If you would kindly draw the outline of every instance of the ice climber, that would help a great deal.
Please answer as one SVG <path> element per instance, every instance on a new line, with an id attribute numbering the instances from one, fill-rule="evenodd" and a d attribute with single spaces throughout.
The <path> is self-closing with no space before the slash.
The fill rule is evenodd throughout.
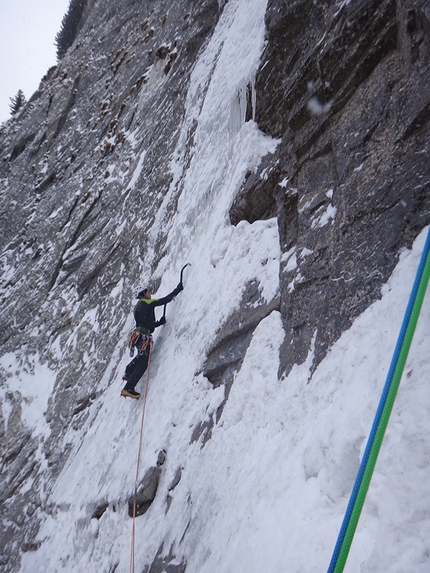
<path id="1" fill-rule="evenodd" d="M 182 279 L 175 289 L 165 297 L 158 299 L 151 299 L 151 288 L 146 288 L 140 291 L 137 296 L 139 300 L 134 309 L 134 316 L 136 324 L 135 330 L 132 332 L 130 342 L 131 346 L 136 348 L 138 352 L 137 356 L 127 365 L 123 379 L 126 383 L 120 395 L 137 399 L 140 398 L 140 394 L 135 391 L 135 387 L 147 369 L 149 357 L 153 343 L 152 334 L 155 328 L 164 324 L 166 320 L 164 316 L 158 321 L 156 321 L 155 312 L 155 307 L 166 305 L 173 300 L 176 295 L 183 290 Z"/>

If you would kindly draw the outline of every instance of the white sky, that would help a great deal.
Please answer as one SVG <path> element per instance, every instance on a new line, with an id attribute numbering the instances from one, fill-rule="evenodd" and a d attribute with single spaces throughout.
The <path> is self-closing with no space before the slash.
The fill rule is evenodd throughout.
<path id="1" fill-rule="evenodd" d="M 40 81 L 50 67 L 57 64 L 56 55 L 55 36 L 59 32 L 62 19 L 69 5 L 69 0 L 0 0 L 0 123 L 10 118 L 10 99 L 16 95 L 19 89 L 23 91 L 27 100 L 37 89 Z"/>

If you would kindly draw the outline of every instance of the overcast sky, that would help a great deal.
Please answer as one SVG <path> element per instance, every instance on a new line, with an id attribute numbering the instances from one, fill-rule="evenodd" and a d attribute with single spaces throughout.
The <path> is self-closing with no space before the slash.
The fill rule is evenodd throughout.
<path id="1" fill-rule="evenodd" d="M 10 118 L 10 101 L 17 93 L 20 88 L 28 100 L 37 89 L 40 81 L 50 67 L 57 64 L 55 38 L 60 29 L 62 19 L 68 8 L 70 0 L 0 0 L 0 123 Z"/>

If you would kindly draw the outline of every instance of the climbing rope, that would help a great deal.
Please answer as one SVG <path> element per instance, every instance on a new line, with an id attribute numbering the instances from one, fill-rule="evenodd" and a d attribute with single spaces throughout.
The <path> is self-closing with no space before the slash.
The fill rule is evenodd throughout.
<path id="1" fill-rule="evenodd" d="M 149 349 L 147 370 L 146 373 L 146 378 L 144 388 L 142 409 L 140 429 L 139 443 L 136 470 L 134 490 L 133 506 L 132 527 L 130 550 L 130 573 L 134 573 L 135 542 L 135 528 L 137 504 L 137 492 L 139 471 L 142 440 L 146 401 L 149 378 L 150 361 L 152 345 L 150 345 Z"/>
<path id="2" fill-rule="evenodd" d="M 427 238 L 399 335 L 386 381 L 365 450 L 337 540 L 327 573 L 342 573 L 348 556 L 354 535 L 377 459 L 388 423 L 407 358 L 429 280 L 430 274 L 430 228 Z"/>

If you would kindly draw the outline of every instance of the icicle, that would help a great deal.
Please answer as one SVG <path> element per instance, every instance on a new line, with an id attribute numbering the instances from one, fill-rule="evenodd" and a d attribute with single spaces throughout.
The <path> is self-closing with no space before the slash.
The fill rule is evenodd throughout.
<path id="1" fill-rule="evenodd" d="M 251 98 L 252 116 L 252 120 L 255 121 L 256 109 L 256 95 L 255 82 L 255 78 L 252 78 L 254 79 L 250 82 L 251 90 Z"/>

